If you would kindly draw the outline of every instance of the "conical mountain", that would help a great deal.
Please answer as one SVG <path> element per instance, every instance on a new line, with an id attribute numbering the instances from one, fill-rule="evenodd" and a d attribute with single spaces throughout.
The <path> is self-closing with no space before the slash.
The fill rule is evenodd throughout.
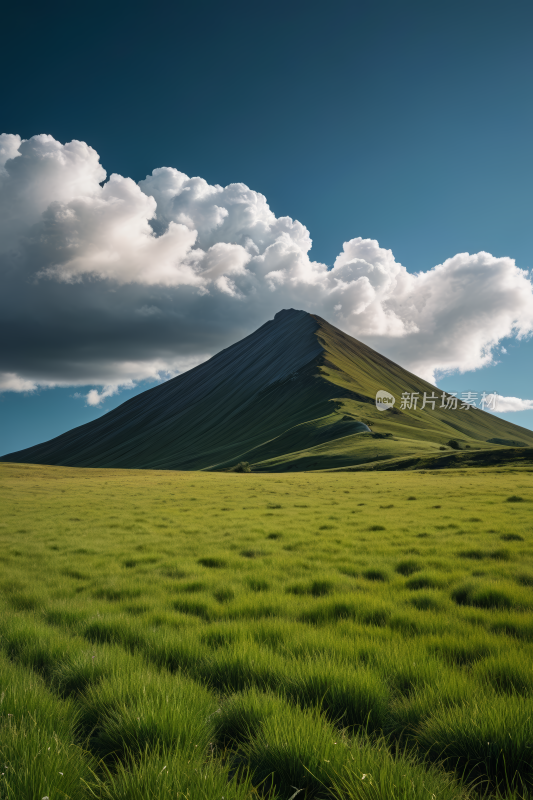
<path id="1" fill-rule="evenodd" d="M 447 464 L 457 456 L 446 444 L 455 439 L 473 463 L 491 463 L 495 459 L 526 456 L 528 451 L 518 451 L 516 447 L 533 447 L 533 432 L 505 421 L 479 409 L 466 410 L 441 408 L 441 391 L 313 314 L 292 309 L 281 312 L 253 333 L 192 370 L 132 398 L 104 416 L 49 441 L 3 457 L 3 461 L 82 467 L 173 469 L 229 469 L 242 461 L 249 462 L 254 471 L 272 471 L 345 468 L 361 465 L 400 468 L 419 463 Z M 438 395 L 435 408 L 399 409 L 403 392 Z M 374 401 L 378 390 L 385 390 L 397 398 L 393 410 L 379 411 Z"/>

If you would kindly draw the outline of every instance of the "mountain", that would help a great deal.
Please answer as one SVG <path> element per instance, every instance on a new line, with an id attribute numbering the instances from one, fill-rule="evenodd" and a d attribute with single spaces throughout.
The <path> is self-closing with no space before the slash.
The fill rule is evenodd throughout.
<path id="1" fill-rule="evenodd" d="M 135 397 L 101 417 L 49 441 L 2 457 L 1 461 L 83 467 L 226 470 L 245 460 L 256 471 L 312 470 L 363 467 L 399 468 L 429 463 L 434 466 L 453 464 L 459 458 L 482 464 L 510 458 L 530 458 L 533 451 L 519 449 L 533 447 L 533 432 L 515 425 L 474 407 L 468 410 L 440 408 L 441 391 L 315 315 L 291 309 L 281 311 L 252 334 L 197 367 Z M 400 398 L 405 391 L 438 395 L 435 408 L 400 409 Z M 393 409 L 379 411 L 374 400 L 380 389 L 396 397 Z M 446 446 L 453 439 L 464 452 L 459 453 Z"/>

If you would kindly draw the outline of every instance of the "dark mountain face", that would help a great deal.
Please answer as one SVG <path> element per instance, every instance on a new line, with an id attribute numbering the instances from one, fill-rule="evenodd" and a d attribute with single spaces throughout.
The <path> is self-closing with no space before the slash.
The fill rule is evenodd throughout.
<path id="1" fill-rule="evenodd" d="M 228 469 L 240 461 L 248 461 L 256 471 L 340 468 L 369 463 L 401 467 L 405 459 L 440 456 L 449 439 L 459 440 L 459 447 L 474 450 L 508 450 L 504 442 L 533 446 L 533 433 L 475 408 L 467 411 L 434 408 L 399 411 L 399 400 L 403 392 L 434 393 L 440 397 L 440 391 L 314 315 L 292 309 L 282 311 L 254 333 L 195 368 L 128 401 L 97 420 L 70 431 L 50 441 L 3 457 L 3 461 L 85 467 L 172 469 Z M 393 411 L 378 411 L 374 399 L 379 389 L 395 395 L 397 401 Z"/>

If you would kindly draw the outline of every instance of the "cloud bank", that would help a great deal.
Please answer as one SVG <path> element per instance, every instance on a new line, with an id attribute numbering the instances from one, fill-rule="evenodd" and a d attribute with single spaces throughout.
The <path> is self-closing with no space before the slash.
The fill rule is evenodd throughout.
<path id="1" fill-rule="evenodd" d="M 167 378 L 196 364 L 255 329 L 282 308 L 301 308 L 318 314 L 433 383 L 442 374 L 475 370 L 494 362 L 495 347 L 506 337 L 525 338 L 533 333 L 533 288 L 529 274 L 507 257 L 497 258 L 486 252 L 458 254 L 425 272 L 412 274 L 375 240 L 357 237 L 345 243 L 332 268 L 310 259 L 311 240 L 307 227 L 288 217 L 275 217 L 263 195 L 238 182 L 223 188 L 164 166 L 139 182 L 114 174 L 108 179 L 95 150 L 79 140 L 63 144 L 44 134 L 27 140 L 5 133 L 0 138 L 0 334 L 4 343 L 0 364 L 0 391 L 28 391 L 40 386 L 95 386 L 86 399 L 94 406 L 121 388 L 142 380 Z"/>

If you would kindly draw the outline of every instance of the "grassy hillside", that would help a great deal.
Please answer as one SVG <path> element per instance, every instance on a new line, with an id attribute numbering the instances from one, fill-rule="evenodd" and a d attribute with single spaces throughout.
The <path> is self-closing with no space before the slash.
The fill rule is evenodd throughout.
<path id="1" fill-rule="evenodd" d="M 519 441 L 526 445 L 533 446 L 533 431 L 517 426 L 480 409 L 454 410 L 440 408 L 440 402 L 435 403 L 435 409 L 421 408 L 423 393 L 438 395 L 439 401 L 443 392 L 369 348 L 318 317 L 314 317 L 319 324 L 317 336 L 324 349 L 324 355 L 321 361 L 320 372 L 328 381 L 341 389 L 340 398 L 347 392 L 350 400 L 344 399 L 343 410 L 368 418 L 375 430 L 409 438 L 440 443 L 452 437 L 463 444 L 474 443 L 478 446 L 494 447 L 494 440 Z M 397 401 L 393 413 L 380 411 L 375 406 L 375 396 L 379 389 L 386 389 L 395 395 Z M 419 392 L 420 398 L 417 410 L 400 410 L 400 399 L 403 392 Z M 361 395 L 360 401 L 355 395 Z"/>
<path id="2" fill-rule="evenodd" d="M 502 462 L 532 460 L 533 452 L 494 442 L 518 442 L 525 447 L 533 448 L 533 431 L 512 424 L 478 408 L 450 410 L 440 408 L 441 391 L 318 317 L 312 316 L 318 325 L 316 336 L 323 350 L 316 362 L 317 383 L 326 382 L 331 388 L 330 400 L 333 407 L 328 415 L 295 426 L 278 437 L 244 454 L 255 471 L 321 470 L 357 467 L 361 469 L 404 469 L 417 465 L 429 468 L 453 467 L 467 457 L 471 466 Z M 380 411 L 375 406 L 376 393 L 384 388 L 397 397 L 394 412 Z M 418 392 L 420 397 L 417 409 L 400 410 L 400 400 L 403 392 Z M 421 409 L 423 393 L 436 395 L 439 399 L 434 408 Z M 457 441 L 461 450 L 477 451 L 476 456 L 472 453 L 458 455 L 447 445 L 450 440 Z M 371 433 L 355 427 L 362 422 L 370 428 Z"/>
<path id="3" fill-rule="evenodd" d="M 533 448 L 533 433 L 478 409 L 462 410 L 431 409 L 401 410 L 399 406 L 403 391 L 442 395 L 439 390 L 322 320 L 303 311 L 283 311 L 252 334 L 196 368 L 134 398 L 96 420 L 47 442 L 1 458 L 7 462 L 52 464 L 61 466 L 161 469 L 225 470 L 244 460 L 256 471 L 279 471 L 341 468 L 387 461 L 398 468 L 414 457 L 440 456 L 450 440 L 457 440 L 462 449 L 503 451 L 516 443 Z M 376 392 L 382 388 L 393 393 L 398 401 L 393 411 L 379 412 L 375 404 Z"/>
<path id="4" fill-rule="evenodd" d="M 1 464 L 0 481 L 4 512 L 0 521 L 0 610 L 1 757 L 0 797 L 140 800 L 187 797 L 214 800 L 321 798 L 344 800 L 457 800 L 480 798 L 530 799 L 533 787 L 532 746 L 533 652 L 533 474 L 532 467 L 362 473 L 341 472 L 269 475 L 79 469 Z"/>

